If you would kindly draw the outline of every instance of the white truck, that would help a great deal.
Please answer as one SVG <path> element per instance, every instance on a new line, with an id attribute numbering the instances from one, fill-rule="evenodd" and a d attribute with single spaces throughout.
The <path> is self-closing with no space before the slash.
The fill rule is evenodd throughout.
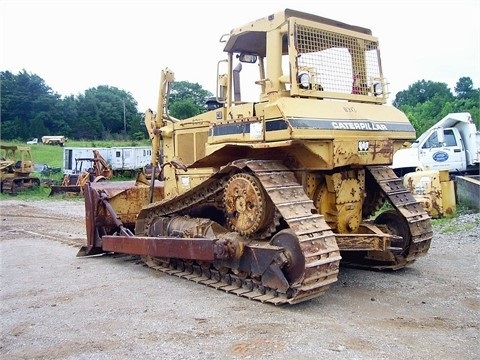
<path id="1" fill-rule="evenodd" d="M 415 171 L 432 170 L 447 170 L 452 173 L 459 174 L 479 174 L 480 154 L 480 133 L 473 122 L 471 115 L 467 112 L 460 113 L 450 113 L 426 131 L 409 147 L 398 150 L 393 156 L 392 168 L 398 176 L 402 176 L 407 173 Z"/>

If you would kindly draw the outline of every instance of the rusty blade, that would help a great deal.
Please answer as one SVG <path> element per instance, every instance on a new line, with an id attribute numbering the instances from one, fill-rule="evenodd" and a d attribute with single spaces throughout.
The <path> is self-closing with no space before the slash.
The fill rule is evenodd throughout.
<path id="1" fill-rule="evenodd" d="M 155 257 L 168 257 L 200 260 L 205 261 L 213 261 L 215 257 L 214 252 L 214 245 L 217 240 L 213 239 L 183 238 L 161 237 L 117 236 L 102 236 L 102 250 L 107 251 L 129 254 L 142 255 L 149 255 Z"/>

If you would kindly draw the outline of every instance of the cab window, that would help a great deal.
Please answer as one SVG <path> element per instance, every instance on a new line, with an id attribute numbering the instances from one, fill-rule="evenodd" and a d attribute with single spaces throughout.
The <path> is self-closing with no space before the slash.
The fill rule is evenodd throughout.
<path id="1" fill-rule="evenodd" d="M 429 148 L 433 148 L 440 147 L 440 145 L 438 141 L 437 133 L 436 132 L 432 132 L 432 133 L 422 147 L 422 148 L 426 149 Z"/>
<path id="2" fill-rule="evenodd" d="M 456 146 L 458 145 L 455 137 L 454 134 L 453 130 L 449 129 L 448 130 L 444 130 L 444 138 L 445 146 Z"/>

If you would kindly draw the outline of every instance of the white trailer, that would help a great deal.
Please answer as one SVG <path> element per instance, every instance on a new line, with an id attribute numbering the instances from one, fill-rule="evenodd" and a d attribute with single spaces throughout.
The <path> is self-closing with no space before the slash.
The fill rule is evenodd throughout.
<path id="1" fill-rule="evenodd" d="M 93 150 L 98 150 L 100 154 L 110 166 L 114 173 L 131 172 L 141 169 L 151 163 L 151 147 L 114 147 L 110 148 L 88 147 L 65 147 L 63 155 L 63 170 L 64 174 L 71 174 L 75 169 L 75 159 L 80 158 L 93 158 Z"/>
<path id="2" fill-rule="evenodd" d="M 112 155 L 110 164 L 113 170 L 125 170 L 123 171 L 132 170 L 136 170 L 144 167 L 151 163 L 151 156 L 152 152 L 151 147 L 119 147 L 115 148 L 111 148 Z"/>

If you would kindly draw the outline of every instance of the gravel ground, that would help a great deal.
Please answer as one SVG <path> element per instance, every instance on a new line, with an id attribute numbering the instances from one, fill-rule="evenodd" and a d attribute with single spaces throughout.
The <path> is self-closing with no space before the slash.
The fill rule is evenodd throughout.
<path id="1" fill-rule="evenodd" d="M 407 268 L 396 272 L 379 272 L 342 268 L 338 280 L 324 296 L 298 305 L 277 307 L 238 297 L 147 268 L 133 256 L 111 256 L 76 258 L 76 253 L 85 240 L 83 203 L 78 201 L 19 201 L 12 199 L 1 202 L 0 254 L 1 258 L 0 355 L 2 359 L 117 359 L 131 358 L 152 359 L 378 359 L 480 359 L 479 338 L 479 294 L 480 214 L 463 215 L 435 227 L 435 233 L 429 253 Z"/>

